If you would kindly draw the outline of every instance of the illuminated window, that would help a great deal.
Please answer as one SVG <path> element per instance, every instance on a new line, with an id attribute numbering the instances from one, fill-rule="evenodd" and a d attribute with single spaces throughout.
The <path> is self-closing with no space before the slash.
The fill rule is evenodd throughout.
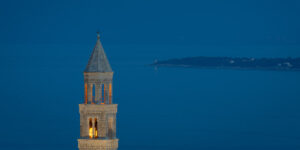
<path id="1" fill-rule="evenodd" d="M 92 118 L 90 118 L 89 121 L 89 137 L 92 138 L 93 138 L 93 127 Z"/>
<path id="2" fill-rule="evenodd" d="M 112 86 L 110 82 L 109 87 L 109 104 L 112 104 Z"/>
<path id="3" fill-rule="evenodd" d="M 98 122 L 97 124 L 97 118 L 95 118 L 95 123 L 94 130 L 95 128 L 94 134 L 95 132 L 95 138 L 98 138 L 98 130 L 97 126 Z"/>

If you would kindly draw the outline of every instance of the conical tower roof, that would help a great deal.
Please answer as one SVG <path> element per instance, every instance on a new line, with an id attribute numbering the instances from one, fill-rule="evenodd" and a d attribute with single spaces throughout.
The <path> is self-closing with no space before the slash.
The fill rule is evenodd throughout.
<path id="1" fill-rule="evenodd" d="M 97 41 L 89 60 L 84 72 L 112 72 L 112 70 L 110 65 L 103 48 L 101 43 L 100 40 L 100 36 L 98 32 L 97 34 Z"/>

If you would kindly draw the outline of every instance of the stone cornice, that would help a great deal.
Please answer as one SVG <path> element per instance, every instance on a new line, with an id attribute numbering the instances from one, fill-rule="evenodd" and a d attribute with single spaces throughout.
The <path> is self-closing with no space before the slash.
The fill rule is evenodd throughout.
<path id="1" fill-rule="evenodd" d="M 100 83 L 111 82 L 113 78 L 113 72 L 103 72 L 105 73 L 97 72 L 84 72 L 84 82 L 87 83 Z"/>
<path id="2" fill-rule="evenodd" d="M 91 149 L 108 148 L 118 148 L 118 139 L 104 139 L 106 140 L 98 139 L 78 139 L 78 148 L 81 149 Z"/>
<path id="3" fill-rule="evenodd" d="M 103 112 L 110 113 L 117 113 L 117 108 L 118 104 L 79 104 L 79 112 L 82 113 L 99 113 Z"/>

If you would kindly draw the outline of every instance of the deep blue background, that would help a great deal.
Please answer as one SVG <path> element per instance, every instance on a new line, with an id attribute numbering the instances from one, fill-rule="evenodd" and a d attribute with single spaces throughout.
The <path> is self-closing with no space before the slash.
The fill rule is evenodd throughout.
<path id="1" fill-rule="evenodd" d="M 296 0 L 249 0 L 171 1 L 140 1 L 65 1 L 18 0 L 20 1 L 0 1 L 0 65 L 1 69 L 0 80 L 1 101 L 0 110 L 0 149 L 76 149 L 79 132 L 79 121 L 78 104 L 83 101 L 83 71 L 96 41 L 96 31 L 100 29 L 102 42 L 115 73 L 114 80 L 114 101 L 119 104 L 117 135 L 120 139 L 120 150 L 149 149 L 210 149 L 214 150 L 235 149 L 300 149 L 300 109 L 300 72 L 294 72 L 216 70 L 205 70 L 174 68 L 153 68 L 145 65 L 153 62 L 154 59 L 164 59 L 188 56 L 236 56 L 259 57 L 300 57 L 300 51 L 300 2 Z"/>

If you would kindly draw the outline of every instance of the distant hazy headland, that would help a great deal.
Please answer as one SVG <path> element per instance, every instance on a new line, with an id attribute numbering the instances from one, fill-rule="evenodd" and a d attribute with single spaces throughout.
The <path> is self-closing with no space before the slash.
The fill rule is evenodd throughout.
<path id="1" fill-rule="evenodd" d="M 151 65 L 158 66 L 180 67 L 186 67 L 207 68 L 213 68 L 244 69 L 248 69 L 269 70 L 283 70 L 300 71 L 300 58 L 289 58 L 291 57 L 285 58 L 259 58 L 237 57 L 206 57 L 201 56 L 197 57 L 189 57 L 177 59 L 172 59 L 159 61 L 157 60 Z"/>

